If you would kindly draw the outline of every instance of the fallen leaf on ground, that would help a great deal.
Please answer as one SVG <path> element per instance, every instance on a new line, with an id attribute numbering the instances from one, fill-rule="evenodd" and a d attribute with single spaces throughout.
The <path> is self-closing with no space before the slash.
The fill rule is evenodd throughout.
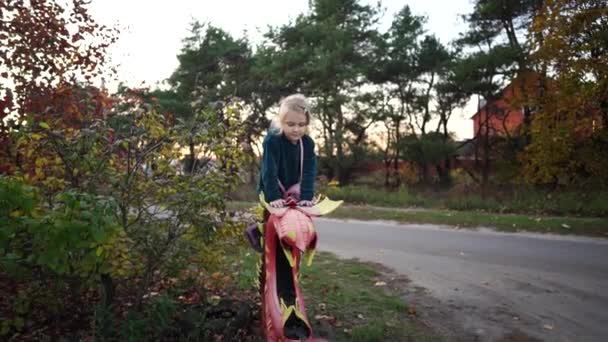
<path id="1" fill-rule="evenodd" d="M 152 291 L 154 292 L 151 292 L 147 294 L 143 295 L 143 297 L 141 298 L 147 299 L 147 298 L 156 296 L 160 293 L 156 292 Z"/>
<path id="2" fill-rule="evenodd" d="M 373 285 L 376 286 L 385 286 L 387 285 L 386 282 L 380 281 L 377 282 Z"/>
<path id="3" fill-rule="evenodd" d="M 218 305 L 221 299 L 221 297 L 216 295 L 213 295 L 209 297 L 209 302 L 213 305 Z"/>
<path id="4" fill-rule="evenodd" d="M 552 326 L 554 325 L 546 324 L 542 326 L 544 327 L 543 328 L 547 330 L 553 330 L 554 327 Z"/>

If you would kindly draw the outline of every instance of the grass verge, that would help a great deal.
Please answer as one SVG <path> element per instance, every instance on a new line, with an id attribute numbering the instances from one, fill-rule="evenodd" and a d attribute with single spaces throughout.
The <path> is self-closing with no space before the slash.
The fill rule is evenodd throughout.
<path id="1" fill-rule="evenodd" d="M 608 236 L 608 218 L 561 217 L 512 214 L 503 214 L 473 211 L 459 211 L 428 209 L 404 209 L 367 206 L 343 205 L 328 216 L 333 218 L 365 220 L 388 220 L 403 223 L 423 223 L 447 225 L 462 228 L 471 228 L 482 227 L 493 228 L 500 231 L 511 232 L 524 231 L 542 233 L 569 234 L 596 236 Z M 252 207 L 254 204 L 250 202 L 232 202 L 228 205 L 233 209 L 243 209 Z"/>
<path id="2" fill-rule="evenodd" d="M 501 214 L 481 212 L 472 212 L 441 210 L 406 210 L 361 206 L 344 206 L 327 216 L 335 218 L 366 220 L 389 220 L 404 223 L 420 223 L 439 224 L 467 228 L 486 227 L 507 232 L 525 231 L 543 233 L 570 234 L 598 236 L 608 236 L 608 218 L 555 217 L 523 215 L 515 214 Z"/>
<path id="3" fill-rule="evenodd" d="M 593 193 L 587 193 L 583 191 L 567 191 L 556 193 L 530 189 L 519 189 L 501 192 L 497 191 L 485 198 L 475 193 L 463 193 L 456 191 L 432 192 L 421 192 L 411 191 L 404 187 L 394 191 L 387 191 L 381 187 L 377 188 L 366 186 L 346 186 L 341 188 L 335 187 L 327 187 L 323 189 L 319 189 L 319 193 L 323 193 L 333 199 L 341 199 L 348 203 L 362 205 L 372 205 L 399 208 L 407 207 L 430 208 L 441 210 L 472 211 L 481 210 L 485 212 L 521 214 L 526 215 L 604 217 L 608 216 L 608 193 L 600 191 Z"/>
<path id="4" fill-rule="evenodd" d="M 308 317 L 317 336 L 333 341 L 433 341 L 437 340 L 427 328 L 417 321 L 414 310 L 410 311 L 401 296 L 404 284 L 380 268 L 373 265 L 352 260 L 340 259 L 330 253 L 322 252 L 315 256 L 312 266 L 302 267 L 301 280 L 301 287 L 306 304 Z M 237 283 L 244 287 L 251 286 L 257 275 L 255 268 L 256 255 L 252 252 L 248 253 L 243 252 L 241 256 L 242 264 Z"/>

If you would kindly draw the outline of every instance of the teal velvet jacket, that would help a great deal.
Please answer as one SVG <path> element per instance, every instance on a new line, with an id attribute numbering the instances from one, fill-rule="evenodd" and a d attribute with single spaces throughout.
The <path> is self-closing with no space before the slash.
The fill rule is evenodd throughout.
<path id="1" fill-rule="evenodd" d="M 278 184 L 278 179 L 286 189 L 299 182 L 300 172 L 300 143 L 292 144 L 283 134 L 278 134 L 269 132 L 263 142 L 263 153 L 261 164 L 260 178 L 257 191 L 264 193 L 266 201 L 269 202 L 282 198 L 283 196 Z M 314 150 L 314 142 L 310 136 L 306 135 L 302 137 L 302 143 L 304 151 L 302 179 L 300 200 L 312 200 L 314 193 L 314 184 L 316 176 L 316 158 Z"/>

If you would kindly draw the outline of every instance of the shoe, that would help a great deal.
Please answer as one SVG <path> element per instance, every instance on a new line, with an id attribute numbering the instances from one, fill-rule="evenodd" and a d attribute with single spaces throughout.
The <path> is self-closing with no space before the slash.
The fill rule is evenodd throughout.
<path id="1" fill-rule="evenodd" d="M 256 252 L 260 253 L 264 252 L 263 251 L 261 244 L 261 234 L 258 228 L 258 224 L 254 223 L 247 227 L 247 228 L 244 233 L 244 234 L 247 238 L 251 246 Z"/>

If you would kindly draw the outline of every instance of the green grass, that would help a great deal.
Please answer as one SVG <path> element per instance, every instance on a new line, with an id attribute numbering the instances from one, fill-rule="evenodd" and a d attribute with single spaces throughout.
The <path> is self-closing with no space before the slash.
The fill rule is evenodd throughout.
<path id="1" fill-rule="evenodd" d="M 322 252 L 316 255 L 311 267 L 302 266 L 300 285 L 306 304 L 308 317 L 312 324 L 316 336 L 326 338 L 331 341 L 432 341 L 437 340 L 414 319 L 408 316 L 408 307 L 401 297 L 400 284 L 392 284 L 387 275 L 383 274 L 372 265 L 358 262 L 357 260 L 346 260 L 340 259 L 329 253 Z M 242 253 L 243 262 L 237 283 L 244 287 L 250 286 L 256 278 L 255 263 L 256 255 L 252 253 Z M 388 286 L 374 286 L 379 279 L 387 282 Z"/>
<path id="2" fill-rule="evenodd" d="M 580 190 L 570 190 L 558 192 L 552 192 L 521 186 L 505 189 L 492 191 L 488 196 L 482 197 L 479 193 L 457 190 L 457 186 L 450 190 L 440 191 L 429 191 L 413 190 L 403 187 L 396 190 L 386 190 L 383 186 L 357 185 L 352 185 L 341 187 L 321 186 L 317 190 L 335 200 L 343 200 L 350 204 L 366 205 L 399 208 L 421 208 L 442 209 L 462 211 L 480 211 L 531 215 L 558 216 L 608 217 L 608 191 L 596 191 L 591 193 Z M 256 202 L 257 198 L 254 185 L 243 185 L 227 196 L 233 201 Z"/>
<path id="3" fill-rule="evenodd" d="M 381 208 L 361 206 L 350 206 L 346 205 L 339 208 L 328 216 L 336 218 L 367 220 L 389 220 L 404 223 L 428 223 L 470 228 L 481 227 L 494 228 L 498 230 L 511 232 L 520 231 L 526 231 L 544 233 L 575 234 L 597 236 L 608 236 L 608 218 L 556 217 L 490 213 L 486 212 L 438 210 L 401 210 L 393 208 Z"/>
<path id="4" fill-rule="evenodd" d="M 351 203 L 376 205 L 380 206 L 401 207 L 405 206 L 412 207 L 428 207 L 436 205 L 436 201 L 434 199 L 416 194 L 409 191 L 405 188 L 400 188 L 399 190 L 390 192 L 365 186 L 347 186 L 342 188 L 332 187 L 328 187 L 322 192 L 333 199 L 341 199 Z"/>
<path id="5" fill-rule="evenodd" d="M 438 209 L 446 209 L 463 211 L 480 210 L 499 213 L 513 213 L 533 215 L 542 215 L 608 217 L 608 192 L 585 193 L 581 191 L 573 191 L 557 193 L 553 193 L 527 188 L 514 189 L 485 197 L 475 193 L 462 193 L 455 191 L 433 192 L 415 192 L 403 187 L 395 191 L 388 191 L 381 187 L 357 186 L 346 186 L 341 188 L 333 187 L 328 187 L 319 190 L 333 199 L 340 199 L 351 204 L 371 205 L 402 208 L 407 207 L 420 207 Z"/>
<path id="6" fill-rule="evenodd" d="M 330 217 L 344 219 L 370 220 L 388 220 L 403 223 L 421 223 L 438 224 L 466 228 L 486 227 L 508 232 L 525 231 L 542 233 L 573 234 L 595 236 L 608 236 L 608 218 L 562 217 L 513 214 L 506 214 L 478 211 L 462 211 L 427 209 L 404 209 L 385 207 L 359 206 L 346 204 L 340 207 L 334 212 L 327 216 Z M 228 207 L 234 210 L 242 210 L 250 208 L 255 204 L 251 202 L 230 202 Z"/>

